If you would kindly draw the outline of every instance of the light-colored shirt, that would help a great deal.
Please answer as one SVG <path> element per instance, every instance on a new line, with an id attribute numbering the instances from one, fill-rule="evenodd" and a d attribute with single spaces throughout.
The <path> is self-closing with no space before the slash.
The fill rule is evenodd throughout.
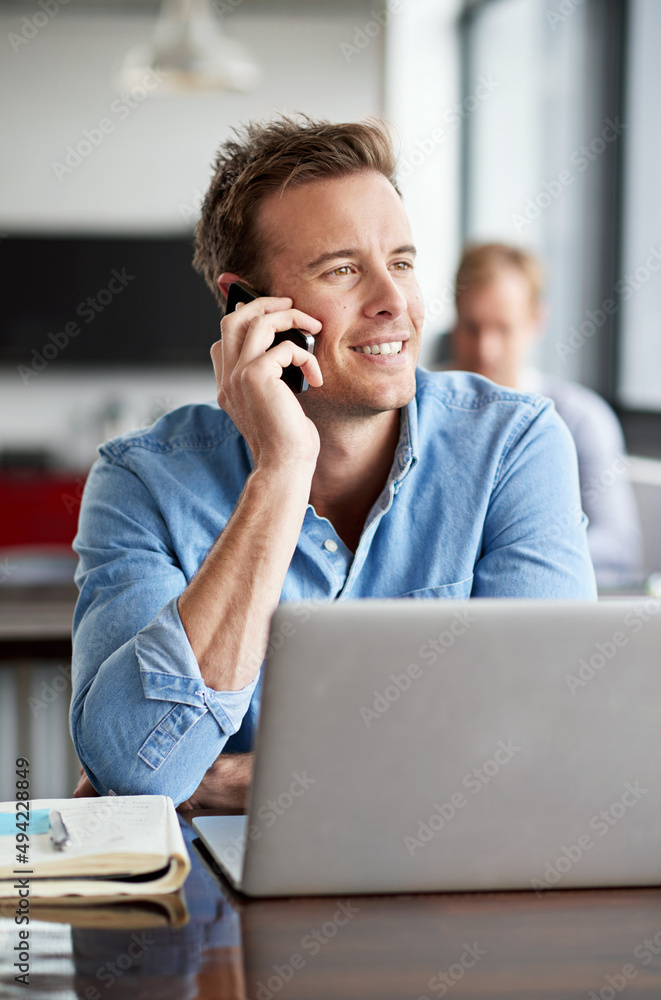
<path id="1" fill-rule="evenodd" d="M 75 548 L 80 558 L 76 579 L 81 592 L 74 617 L 71 732 L 81 762 L 98 792 L 169 794 L 177 803 L 190 796 L 220 752 L 247 752 L 252 746 L 259 712 L 260 674 L 243 690 L 225 693 L 206 686 L 178 613 L 177 601 L 232 514 L 252 467 L 250 449 L 228 416 L 212 404 L 186 406 L 161 418 L 151 429 L 130 433 L 103 446 L 85 487 Z M 591 599 L 597 595 L 580 502 L 576 456 L 571 436 L 547 399 L 500 387 L 470 372 L 431 373 L 418 369 L 416 397 L 401 412 L 400 435 L 390 475 L 367 518 L 356 552 L 350 552 L 331 524 L 309 505 L 280 599 L 309 602 L 366 598 L 439 598 L 508 597 Z"/>
<path id="2" fill-rule="evenodd" d="M 582 506 L 588 518 L 588 543 L 598 585 L 606 589 L 640 583 L 642 577 L 642 534 L 635 497 L 627 472 L 629 466 L 622 430 L 615 414 L 603 398 L 587 387 L 534 369 L 528 369 L 522 386 L 528 391 L 537 392 L 552 399 L 560 416 L 567 424 L 576 446 Z"/>

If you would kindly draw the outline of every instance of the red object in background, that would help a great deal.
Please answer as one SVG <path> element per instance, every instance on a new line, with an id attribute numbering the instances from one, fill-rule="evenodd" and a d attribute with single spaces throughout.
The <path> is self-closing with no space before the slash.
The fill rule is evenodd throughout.
<path id="1" fill-rule="evenodd" d="M 17 472 L 0 472 L 0 548 L 19 546 L 65 546 L 69 548 L 76 533 L 81 500 L 85 479 L 84 475 L 74 477 L 33 471 Z"/>

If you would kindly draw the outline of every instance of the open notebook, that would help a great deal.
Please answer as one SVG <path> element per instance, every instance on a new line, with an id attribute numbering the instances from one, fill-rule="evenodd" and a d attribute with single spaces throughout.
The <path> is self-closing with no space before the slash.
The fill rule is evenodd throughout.
<path id="1" fill-rule="evenodd" d="M 182 886 L 190 869 L 190 861 L 172 801 L 168 796 L 114 796 L 71 799 L 31 800 L 28 823 L 23 803 L 8 802 L 0 803 L 0 899 L 17 898 L 27 878 L 31 898 L 50 898 L 54 903 L 57 897 L 72 896 L 93 898 L 116 896 L 149 896 L 174 892 Z M 57 850 L 51 841 L 49 831 L 49 810 L 59 810 L 72 843 L 64 850 Z"/>

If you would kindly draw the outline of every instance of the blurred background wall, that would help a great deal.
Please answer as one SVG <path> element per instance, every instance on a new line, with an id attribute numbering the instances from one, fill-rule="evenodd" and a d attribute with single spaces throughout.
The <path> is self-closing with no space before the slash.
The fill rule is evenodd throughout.
<path id="1" fill-rule="evenodd" d="M 455 3 L 427 3 L 400 10 L 386 26 L 372 20 L 370 2 L 243 0 L 218 18 L 226 33 L 246 46 L 260 70 L 261 82 L 250 91 L 181 96 L 159 93 L 159 81 L 147 80 L 153 91 L 120 89 L 114 82 L 126 53 L 153 34 L 158 7 L 155 3 L 70 2 L 25 42 L 11 42 L 41 10 L 36 3 L 6 4 L 0 17 L 0 35 L 5 41 L 0 77 L 3 150 L 0 166 L 0 229 L 5 235 L 0 250 L 6 276 L 5 325 L 0 334 L 0 445 L 51 447 L 62 464 L 86 466 L 99 439 L 133 424 L 138 426 L 182 401 L 215 396 L 207 349 L 217 336 L 218 313 L 213 298 L 189 267 L 191 235 L 217 146 L 236 123 L 282 111 L 345 120 L 384 114 L 394 122 L 404 153 L 430 133 L 433 125 L 458 99 L 459 82 Z M 428 294 L 434 297 L 452 275 L 458 240 L 458 137 L 455 133 L 426 156 L 403 185 L 423 254 L 422 275 Z M 37 375 L 17 372 L 18 364 L 33 365 L 50 332 L 77 318 L 77 305 L 107 285 L 112 268 L 127 267 L 134 280 L 90 324 Z M 104 120 L 113 126 L 78 164 L 76 151 Z M 51 238 L 44 257 L 38 244 L 17 246 L 24 239 Z M 79 277 L 89 247 L 99 263 Z M 152 354 L 140 352 L 140 342 L 154 342 Z M 149 311 L 163 310 L 150 330 Z M 16 298 L 24 303 L 16 316 Z"/>
<path id="2" fill-rule="evenodd" d="M 434 356 L 434 336 L 453 322 L 451 282 L 462 240 L 499 238 L 538 251 L 549 265 L 550 328 L 536 360 L 545 368 L 594 387 L 622 410 L 636 450 L 658 451 L 658 423 L 642 418 L 661 409 L 661 338 L 657 335 L 661 288 L 654 269 L 661 244 L 659 92 L 656 45 L 661 35 L 661 6 L 654 0 L 378 0 L 218 0 L 208 8 L 226 35 L 245 45 L 260 74 L 249 91 L 174 95 L 155 77 L 124 87 L 117 77 L 128 52 L 151 39 L 160 7 L 154 0 L 31 0 L 9 3 L 0 3 L 0 118 L 3 140 L 0 164 L 0 255 L 4 281 L 0 301 L 0 449 L 51 449 L 58 465 L 88 466 L 99 439 L 127 426 L 139 426 L 182 401 L 214 395 L 206 348 L 215 338 L 218 316 L 212 297 L 188 267 L 190 239 L 216 147 L 234 124 L 280 110 L 343 119 L 384 114 L 401 143 L 401 182 L 420 252 L 420 277 L 429 310 L 423 360 Z M 132 275 L 132 281 L 50 360 L 42 354 L 49 335 L 78 317 L 79 304 L 107 287 L 113 267 Z M 613 297 L 617 308 L 600 323 L 603 303 Z"/>

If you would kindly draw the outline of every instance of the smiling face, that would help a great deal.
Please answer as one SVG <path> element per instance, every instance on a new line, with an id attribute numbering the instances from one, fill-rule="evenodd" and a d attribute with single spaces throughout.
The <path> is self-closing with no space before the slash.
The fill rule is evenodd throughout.
<path id="1" fill-rule="evenodd" d="M 415 254 L 409 226 L 399 195 L 384 176 L 374 171 L 317 181 L 267 196 L 259 208 L 258 231 L 269 248 L 265 281 L 269 294 L 291 296 L 295 307 L 322 321 L 322 329 L 315 339 L 315 352 L 325 382 L 320 388 L 311 387 L 300 399 L 307 414 L 314 418 L 352 419 L 395 410 L 407 404 L 415 395 L 415 374 L 424 309 L 413 267 Z"/>

